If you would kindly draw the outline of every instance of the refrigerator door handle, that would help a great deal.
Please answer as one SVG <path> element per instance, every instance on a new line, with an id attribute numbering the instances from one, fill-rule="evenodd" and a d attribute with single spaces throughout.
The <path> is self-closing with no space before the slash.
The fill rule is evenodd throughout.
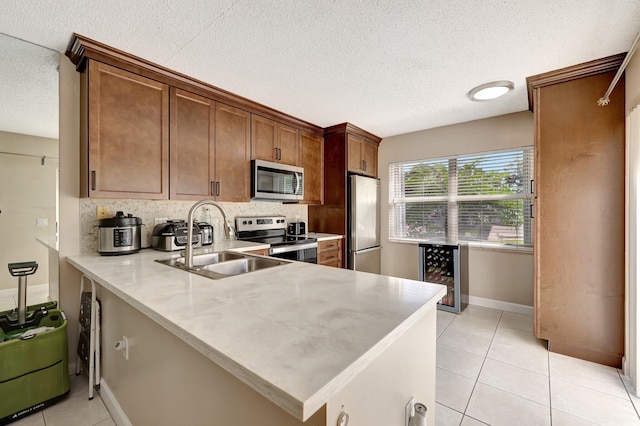
<path id="1" fill-rule="evenodd" d="M 358 271 L 370 272 L 380 274 L 380 254 L 374 254 L 372 258 L 371 253 L 375 253 L 381 251 L 381 245 L 357 251 L 352 251 L 350 255 L 351 255 L 351 269 Z"/>
<path id="2" fill-rule="evenodd" d="M 355 255 L 358 254 L 364 254 L 375 251 L 381 250 L 382 247 L 380 246 L 376 246 L 374 247 L 365 249 L 351 252 Z"/>

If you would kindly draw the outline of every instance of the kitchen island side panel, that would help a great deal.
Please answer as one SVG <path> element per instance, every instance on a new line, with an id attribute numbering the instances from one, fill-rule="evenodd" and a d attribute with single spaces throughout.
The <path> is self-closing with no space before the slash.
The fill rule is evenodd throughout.
<path id="1" fill-rule="evenodd" d="M 437 312 L 435 308 L 427 313 L 391 346 L 370 363 L 364 370 L 332 398 L 327 402 L 326 409 L 327 425 L 338 424 L 337 420 L 342 410 L 349 415 L 349 426 L 396 425 L 403 425 L 405 416 L 404 408 L 411 398 L 427 406 L 427 425 L 435 425 L 435 374 L 436 348 L 433 343 L 436 338 L 436 320 Z"/>
<path id="2" fill-rule="evenodd" d="M 301 422 L 234 377 L 168 331 L 104 288 L 99 287 L 99 298 L 102 304 L 102 380 L 106 382 L 117 402 L 133 425 L 151 424 L 156 425 L 233 425 L 290 426 L 325 426 L 325 407 L 321 408 L 305 422 Z M 129 346 L 129 359 L 125 360 L 123 353 L 114 349 L 114 343 L 124 336 L 128 338 Z"/>

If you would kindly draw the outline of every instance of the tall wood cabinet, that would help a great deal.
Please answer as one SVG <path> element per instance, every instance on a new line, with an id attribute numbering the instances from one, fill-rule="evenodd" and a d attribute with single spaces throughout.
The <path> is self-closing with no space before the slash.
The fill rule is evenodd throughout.
<path id="1" fill-rule="evenodd" d="M 535 336 L 548 340 L 548 347 L 552 351 L 620 368 L 624 350 L 624 292 L 625 236 L 624 232 L 625 142 L 624 79 L 620 80 L 611 96 L 611 104 L 600 108 L 596 102 L 605 93 L 622 59 L 620 55 L 528 78 L 531 105 L 535 122 L 535 194 L 534 289 Z"/>
<path id="2" fill-rule="evenodd" d="M 347 235 L 347 177 L 349 173 L 367 174 L 362 168 L 357 168 L 354 156 L 358 159 L 357 163 L 362 165 L 362 146 L 366 144 L 367 148 L 372 150 L 368 155 L 368 176 L 377 177 L 377 151 L 381 138 L 374 135 L 349 123 L 343 123 L 325 129 L 324 134 L 324 205 L 318 206 L 310 206 L 308 212 L 310 230 L 342 235 Z M 341 259 L 346 259 L 346 244 L 342 244 L 340 248 L 342 252 Z M 353 142 L 357 140 L 357 145 Z M 370 159 L 375 157 L 375 161 Z M 371 173 L 375 170 L 376 174 Z"/>
<path id="3" fill-rule="evenodd" d="M 132 198 L 165 199 L 169 198 L 169 86 L 133 73 L 95 61 L 89 61 L 87 72 L 82 74 L 82 96 L 87 100 L 83 103 L 83 136 L 88 142 L 81 145 L 81 191 L 84 196 L 112 198 Z"/>

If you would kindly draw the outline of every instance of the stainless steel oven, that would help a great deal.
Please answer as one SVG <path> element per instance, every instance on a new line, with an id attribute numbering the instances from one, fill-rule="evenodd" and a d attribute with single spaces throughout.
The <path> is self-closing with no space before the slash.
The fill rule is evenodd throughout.
<path id="1" fill-rule="evenodd" d="M 305 235 L 287 235 L 286 217 L 282 216 L 254 216 L 252 217 L 236 217 L 236 227 L 238 240 L 264 243 L 270 245 L 269 252 L 269 256 L 290 260 L 307 262 L 308 263 L 317 263 L 317 238 L 309 238 Z"/>
<path id="2" fill-rule="evenodd" d="M 317 263 L 317 249 L 318 245 L 317 242 L 309 242 L 311 243 L 287 245 L 281 245 L 269 248 L 269 256 L 290 260 L 299 261 L 310 263 Z"/>

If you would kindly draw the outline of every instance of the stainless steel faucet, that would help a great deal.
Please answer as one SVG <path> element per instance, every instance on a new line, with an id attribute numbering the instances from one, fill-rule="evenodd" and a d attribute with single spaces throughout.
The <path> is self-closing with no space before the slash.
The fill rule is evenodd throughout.
<path id="1" fill-rule="evenodd" d="M 230 237 L 235 234 L 224 207 L 219 203 L 213 200 L 205 199 L 195 203 L 190 209 L 188 215 L 187 245 L 185 251 L 185 266 L 188 270 L 193 268 L 193 249 L 192 245 L 194 212 L 200 207 L 204 205 L 212 205 L 218 208 L 223 217 L 224 225 L 224 233 L 226 237 Z"/>

